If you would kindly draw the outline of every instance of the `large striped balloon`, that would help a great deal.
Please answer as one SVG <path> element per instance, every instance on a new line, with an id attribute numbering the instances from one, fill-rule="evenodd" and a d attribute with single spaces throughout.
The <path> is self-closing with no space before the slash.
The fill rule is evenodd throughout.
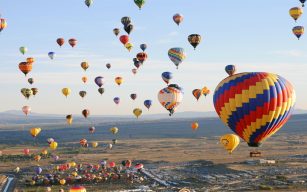
<path id="1" fill-rule="evenodd" d="M 262 72 L 251 72 L 249 73 L 241 73 L 228 77 L 219 83 L 214 94 L 214 103 L 215 109 L 221 120 L 252 147 L 258 147 L 261 143 L 263 141 L 268 138 L 280 129 L 287 121 L 292 113 L 296 98 L 294 89 L 290 82 L 278 75 Z"/>

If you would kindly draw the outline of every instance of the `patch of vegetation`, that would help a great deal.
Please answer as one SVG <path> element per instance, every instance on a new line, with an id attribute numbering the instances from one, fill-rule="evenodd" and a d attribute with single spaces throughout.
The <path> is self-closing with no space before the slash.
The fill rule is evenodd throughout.
<path id="1" fill-rule="evenodd" d="M 259 185 L 259 189 L 262 190 L 273 190 L 274 188 L 272 186 L 264 185 Z"/>

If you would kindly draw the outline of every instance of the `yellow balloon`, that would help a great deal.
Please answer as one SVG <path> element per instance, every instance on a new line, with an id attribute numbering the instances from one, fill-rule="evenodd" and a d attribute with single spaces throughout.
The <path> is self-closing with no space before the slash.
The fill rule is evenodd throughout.
<path id="1" fill-rule="evenodd" d="M 119 129 L 116 127 L 112 127 L 111 129 L 110 127 L 110 131 L 112 134 L 116 134 L 117 133 Z"/>
<path id="2" fill-rule="evenodd" d="M 299 7 L 294 7 L 290 9 L 289 12 L 290 15 L 296 22 L 297 20 L 303 13 L 303 9 Z"/>
<path id="3" fill-rule="evenodd" d="M 121 85 L 123 82 L 123 78 L 121 77 L 116 77 L 115 80 L 116 84 Z"/>
<path id="4" fill-rule="evenodd" d="M 67 124 L 71 125 L 73 121 L 73 119 L 72 115 L 67 115 L 66 118 Z"/>
<path id="5" fill-rule="evenodd" d="M 130 53 L 131 49 L 132 51 L 133 45 L 132 43 L 127 43 L 126 42 L 125 47 Z"/>
<path id="6" fill-rule="evenodd" d="M 207 87 L 203 87 L 201 91 L 201 93 L 205 96 L 207 96 L 210 92 L 210 91 Z"/>
<path id="7" fill-rule="evenodd" d="M 98 146 L 98 142 L 92 142 L 92 147 L 95 148 Z"/>
<path id="8" fill-rule="evenodd" d="M 65 179 L 61 179 L 60 182 L 61 185 L 63 185 L 67 182 L 66 181 Z"/>
<path id="9" fill-rule="evenodd" d="M 75 177 L 78 176 L 78 173 L 74 171 L 74 172 L 71 173 L 71 175 Z"/>
<path id="10" fill-rule="evenodd" d="M 239 137 L 237 135 L 233 134 L 227 134 L 225 135 L 220 138 L 220 142 L 229 153 L 230 155 L 235 148 L 239 145 L 240 141 Z"/>
<path id="11" fill-rule="evenodd" d="M 70 167 L 75 167 L 76 165 L 76 163 L 75 162 L 71 162 L 69 163 Z"/>
<path id="12" fill-rule="evenodd" d="M 37 135 L 41 132 L 41 128 L 31 128 L 30 131 L 31 136 L 34 137 L 39 136 Z"/>
<path id="13" fill-rule="evenodd" d="M 133 110 L 134 115 L 138 118 L 140 115 L 141 117 L 142 112 L 143 111 L 139 108 L 137 108 Z"/>
<path id="14" fill-rule="evenodd" d="M 52 150 L 56 150 L 58 146 L 58 143 L 54 141 L 49 144 L 51 145 L 49 145 Z"/>
<path id="15" fill-rule="evenodd" d="M 69 88 L 63 88 L 62 91 L 63 95 L 67 97 L 69 94 L 70 96 L 71 90 L 70 88 Z"/>

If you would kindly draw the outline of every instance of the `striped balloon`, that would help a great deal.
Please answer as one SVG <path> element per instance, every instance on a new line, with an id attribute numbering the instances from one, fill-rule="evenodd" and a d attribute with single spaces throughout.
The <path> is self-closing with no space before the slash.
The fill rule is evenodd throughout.
<path id="1" fill-rule="evenodd" d="M 289 12 L 290 16 L 296 21 L 298 20 L 303 13 L 303 9 L 299 7 L 294 7 L 290 9 Z"/>
<path id="2" fill-rule="evenodd" d="M 268 138 L 280 129 L 287 121 L 292 113 L 295 102 L 295 92 L 290 82 L 278 75 L 262 72 L 252 72 L 250 73 L 242 73 L 227 77 L 217 87 L 214 94 L 214 103 L 215 109 L 221 120 L 252 147 L 258 147 L 261 143 L 263 141 Z"/>
<path id="3" fill-rule="evenodd" d="M 304 27 L 302 26 L 295 26 L 292 30 L 294 35 L 299 39 L 300 39 L 300 38 L 304 33 Z"/>
<path id="4" fill-rule="evenodd" d="M 180 63 L 181 64 L 186 57 L 186 56 L 185 52 L 183 48 L 171 48 L 170 50 L 169 48 L 168 55 L 170 59 L 177 67 L 177 70 Z"/>
<path id="5" fill-rule="evenodd" d="M 159 91 L 158 95 L 158 99 L 160 103 L 164 108 L 170 112 L 170 116 L 175 112 L 177 108 L 180 104 L 183 98 L 183 94 L 182 90 L 179 86 L 175 84 L 172 84 L 167 87 Z"/>
<path id="6" fill-rule="evenodd" d="M 7 27 L 7 23 L 5 19 L 1 18 L 0 19 L 0 32 Z"/>

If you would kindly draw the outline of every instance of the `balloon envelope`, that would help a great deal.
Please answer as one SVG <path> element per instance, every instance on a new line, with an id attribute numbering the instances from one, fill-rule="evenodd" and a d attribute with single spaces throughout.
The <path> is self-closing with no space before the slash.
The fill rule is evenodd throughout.
<path id="1" fill-rule="evenodd" d="M 248 73 L 242 73 L 231 76 L 228 77 L 219 83 L 215 90 L 214 96 L 214 103 L 215 109 L 221 120 L 233 131 L 251 146 L 254 147 L 258 147 L 261 143 L 279 130 L 287 121 L 289 119 L 294 107 L 296 97 L 294 89 L 290 82 L 278 75 L 264 72 L 252 72 Z"/>

